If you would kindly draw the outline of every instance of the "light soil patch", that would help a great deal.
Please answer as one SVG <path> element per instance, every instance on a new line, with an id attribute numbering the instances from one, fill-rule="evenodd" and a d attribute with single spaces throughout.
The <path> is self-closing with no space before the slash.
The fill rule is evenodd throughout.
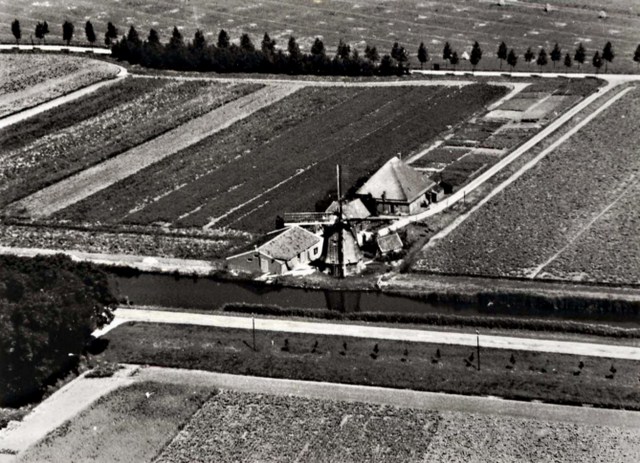
<path id="1" fill-rule="evenodd" d="M 214 110 L 207 114 L 193 120 L 133 149 L 35 193 L 24 199 L 10 205 L 9 209 L 37 218 L 46 217 L 122 180 L 151 165 L 187 147 L 196 142 L 230 126 L 234 123 L 267 106 L 297 91 L 301 87 L 294 85 L 275 85 L 266 87 Z"/>

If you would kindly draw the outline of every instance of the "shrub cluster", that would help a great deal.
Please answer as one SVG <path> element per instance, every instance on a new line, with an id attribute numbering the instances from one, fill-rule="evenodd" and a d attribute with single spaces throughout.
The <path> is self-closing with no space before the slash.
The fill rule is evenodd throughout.
<path id="1" fill-rule="evenodd" d="M 91 264 L 75 263 L 68 257 L 59 255 L 50 257 L 39 256 L 31 259 L 0 255 L 0 406 L 15 406 L 39 398 L 47 387 L 76 367 L 93 330 L 111 321 L 116 301 L 109 289 L 106 275 Z"/>

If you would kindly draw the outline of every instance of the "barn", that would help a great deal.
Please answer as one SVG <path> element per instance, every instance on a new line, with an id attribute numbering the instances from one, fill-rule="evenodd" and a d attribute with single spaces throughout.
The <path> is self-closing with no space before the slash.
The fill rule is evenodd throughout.
<path id="1" fill-rule="evenodd" d="M 278 275 L 313 262 L 321 257 L 323 240 L 322 238 L 298 226 L 292 226 L 267 235 L 263 244 L 256 245 L 254 249 L 227 258 L 228 269 L 240 272 L 251 273 L 274 274 Z"/>

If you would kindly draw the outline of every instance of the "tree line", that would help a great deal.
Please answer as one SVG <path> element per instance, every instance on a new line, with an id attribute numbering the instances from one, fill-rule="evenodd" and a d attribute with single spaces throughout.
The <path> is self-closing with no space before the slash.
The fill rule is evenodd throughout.
<path id="1" fill-rule="evenodd" d="M 168 43 L 163 45 L 155 28 L 151 30 L 144 41 L 132 25 L 127 33 L 118 40 L 119 32 L 112 22 L 108 22 L 103 44 L 112 48 L 113 55 L 118 59 L 152 68 L 163 69 L 227 72 L 256 72 L 337 75 L 386 75 L 407 73 L 409 68 L 409 52 L 396 41 L 388 54 L 380 56 L 376 47 L 366 46 L 363 58 L 356 49 L 340 40 L 334 56 L 330 57 L 322 39 L 316 38 L 309 53 L 303 53 L 294 37 L 290 37 L 285 51 L 276 47 L 276 42 L 266 32 L 259 47 L 255 46 L 248 34 L 242 34 L 239 45 L 232 43 L 226 30 L 219 31 L 216 44 L 208 44 L 203 32 L 198 29 L 190 43 L 186 41 L 176 26 Z M 568 69 L 576 64 L 581 68 L 587 61 L 587 51 L 581 42 L 573 53 L 563 51 L 557 42 L 549 54 L 543 46 L 534 52 L 530 46 L 522 55 L 526 63 L 534 63 L 541 69 L 551 61 L 554 68 L 560 61 Z M 472 46 L 470 53 L 459 54 L 447 41 L 442 49 L 442 61 L 456 69 L 463 59 L 468 60 L 475 71 L 484 54 L 477 40 Z M 606 73 L 615 56 L 612 42 L 607 42 L 602 51 L 595 51 L 590 61 L 597 73 L 604 65 Z M 513 48 L 509 50 L 505 42 L 500 42 L 496 53 L 501 69 L 505 61 L 513 71 L 521 58 Z M 50 32 L 48 23 L 44 21 L 36 24 L 34 32 L 40 43 L 46 43 L 46 37 Z M 75 26 L 66 19 L 62 25 L 62 39 L 69 45 L 74 36 Z M 416 56 L 422 69 L 431 59 L 427 47 L 421 42 L 417 50 Z M 86 21 L 84 29 L 87 42 L 94 46 L 98 38 L 91 21 Z M 19 20 L 15 19 L 10 26 L 18 45 L 23 37 Z M 633 60 L 640 65 L 640 44 L 633 55 Z"/>

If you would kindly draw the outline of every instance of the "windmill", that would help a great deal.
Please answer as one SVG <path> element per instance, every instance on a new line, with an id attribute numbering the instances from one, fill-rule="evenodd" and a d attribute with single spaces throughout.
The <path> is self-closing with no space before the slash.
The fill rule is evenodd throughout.
<path id="1" fill-rule="evenodd" d="M 340 278 L 345 277 L 353 267 L 358 267 L 362 261 L 362 255 L 357 238 L 354 234 L 354 229 L 359 229 L 358 224 L 380 219 L 376 217 L 370 217 L 370 213 L 359 199 L 354 201 L 345 203 L 345 198 L 343 197 L 341 184 L 342 176 L 341 166 L 337 164 L 336 168 L 337 200 L 324 212 L 285 213 L 285 226 L 290 225 L 310 226 L 317 230 L 321 229 L 325 239 L 322 260 L 333 276 Z"/>

